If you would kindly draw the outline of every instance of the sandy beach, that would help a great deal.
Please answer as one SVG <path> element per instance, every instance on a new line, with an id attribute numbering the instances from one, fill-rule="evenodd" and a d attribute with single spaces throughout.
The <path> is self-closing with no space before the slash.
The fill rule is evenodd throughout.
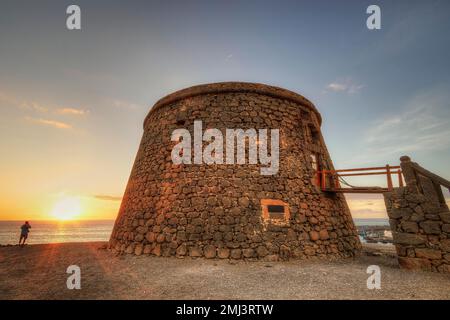
<path id="1" fill-rule="evenodd" d="M 410 272 L 399 269 L 394 253 L 389 248 L 373 245 L 366 246 L 362 255 L 356 258 L 338 261 L 324 261 L 254 262 L 219 260 L 166 258 L 162 257 L 121 255 L 117 256 L 105 249 L 105 242 L 92 242 L 88 243 L 76 243 L 29 245 L 24 247 L 10 246 L 0 248 L 0 299 L 450 299 L 450 275 L 421 272 Z M 369 290 L 366 285 L 367 277 L 366 270 L 368 265 L 380 265 L 382 275 L 381 290 Z M 66 286 L 67 275 L 66 270 L 69 265 L 78 265 L 81 269 L 81 290 L 69 290 Z"/>

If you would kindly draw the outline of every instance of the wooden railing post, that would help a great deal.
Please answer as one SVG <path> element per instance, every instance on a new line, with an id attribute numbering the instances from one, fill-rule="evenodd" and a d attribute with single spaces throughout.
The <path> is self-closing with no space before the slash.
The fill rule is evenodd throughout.
<path id="1" fill-rule="evenodd" d="M 393 190 L 393 185 L 391 173 L 390 166 L 388 165 L 386 165 L 387 181 L 388 186 L 388 190 L 391 191 Z"/>
<path id="2" fill-rule="evenodd" d="M 412 163 L 408 157 L 405 158 L 402 158 L 402 166 L 391 166 L 387 163 L 385 166 L 365 168 L 359 168 L 335 170 L 323 170 L 317 171 L 318 184 L 323 191 L 336 192 L 345 193 L 343 192 L 364 193 L 381 193 L 394 190 L 394 180 L 398 178 L 398 187 L 404 187 L 406 182 L 411 181 L 414 183 L 417 179 L 417 175 L 420 174 L 420 170 L 425 170 L 417 166 L 416 170 L 416 163 Z M 387 187 L 359 187 L 353 186 L 345 181 L 343 177 L 366 176 L 373 176 L 375 175 L 386 175 L 387 183 Z M 450 180 L 449 182 L 439 177 L 439 182 L 445 186 L 450 186 Z M 405 176 L 401 168 L 409 169 L 410 176 Z M 341 188 L 345 184 L 349 188 Z M 431 173 L 427 173 L 427 175 L 431 175 Z M 409 186 L 407 182 L 405 186 Z"/>
<path id="3" fill-rule="evenodd" d="M 325 190 L 326 188 L 326 170 L 324 170 L 322 171 L 322 175 L 321 186 L 322 190 Z"/>
<path id="4" fill-rule="evenodd" d="M 339 177 L 339 176 L 336 172 L 333 177 L 334 179 L 334 181 L 335 189 L 339 189 L 340 188 Z"/>

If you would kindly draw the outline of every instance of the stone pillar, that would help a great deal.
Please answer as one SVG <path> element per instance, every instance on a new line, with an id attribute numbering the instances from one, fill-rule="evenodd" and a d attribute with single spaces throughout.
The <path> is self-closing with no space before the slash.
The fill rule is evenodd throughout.
<path id="1" fill-rule="evenodd" d="M 419 193 L 419 185 L 416 174 L 414 171 L 410 157 L 406 156 L 402 156 L 400 159 L 401 163 L 400 165 L 401 167 L 403 176 L 405 180 L 406 185 L 409 190 L 414 193 Z"/>
<path id="2" fill-rule="evenodd" d="M 399 264 L 401 268 L 417 270 L 425 270 L 446 273 L 450 273 L 450 212 L 448 206 L 440 202 L 436 189 L 426 187 L 432 181 L 425 177 L 416 175 L 408 165 L 409 158 L 402 157 L 402 170 L 407 183 L 406 187 L 395 188 L 392 192 L 385 193 L 384 195 L 389 221 L 393 234 L 393 238 L 398 256 Z"/>

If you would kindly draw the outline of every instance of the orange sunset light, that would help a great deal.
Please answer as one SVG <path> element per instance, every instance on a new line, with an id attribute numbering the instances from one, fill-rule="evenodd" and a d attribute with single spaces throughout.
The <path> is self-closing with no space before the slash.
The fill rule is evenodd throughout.
<path id="1" fill-rule="evenodd" d="M 74 220 L 81 217 L 82 212 L 82 208 L 81 203 L 79 198 L 75 197 L 63 197 L 55 203 L 51 212 L 51 217 L 57 220 L 66 221 L 70 220 Z"/>

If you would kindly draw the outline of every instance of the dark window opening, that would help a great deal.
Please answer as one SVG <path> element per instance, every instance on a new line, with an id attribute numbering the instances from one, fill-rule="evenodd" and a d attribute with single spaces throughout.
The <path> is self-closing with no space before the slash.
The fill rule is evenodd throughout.
<path id="1" fill-rule="evenodd" d="M 262 211 L 262 215 L 266 223 L 270 223 L 278 225 L 288 225 L 290 217 L 289 206 L 288 204 L 280 200 L 268 199 L 262 199 L 261 201 Z"/>
<path id="2" fill-rule="evenodd" d="M 284 210 L 284 206 L 280 205 L 268 205 L 268 209 L 269 213 L 283 213 L 284 215 L 285 208 Z"/>
<path id="3" fill-rule="evenodd" d="M 317 144 L 321 143 L 320 142 L 320 136 L 319 132 L 314 126 L 310 125 L 309 127 L 311 136 L 312 143 Z"/>
<path id="4" fill-rule="evenodd" d="M 268 209 L 269 218 L 272 219 L 281 220 L 285 219 L 285 207 L 281 205 L 268 205 L 267 209 Z"/>
<path id="5" fill-rule="evenodd" d="M 311 163 L 312 167 L 316 172 L 320 170 L 319 163 L 318 155 L 316 154 L 311 154 Z"/>
<path id="6" fill-rule="evenodd" d="M 311 156 L 311 164 L 312 168 L 314 171 L 314 184 L 318 186 L 322 185 L 321 184 L 322 176 L 320 172 L 321 170 L 320 159 L 320 155 L 315 153 L 312 153 Z"/>

